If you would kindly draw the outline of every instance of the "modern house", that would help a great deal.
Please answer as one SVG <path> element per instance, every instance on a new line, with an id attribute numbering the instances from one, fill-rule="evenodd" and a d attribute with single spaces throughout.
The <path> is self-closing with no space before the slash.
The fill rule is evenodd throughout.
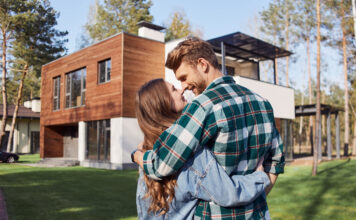
<path id="1" fill-rule="evenodd" d="M 42 90 L 41 127 L 40 142 L 42 158 L 60 157 L 71 158 L 79 161 L 82 166 L 96 167 L 114 169 L 123 169 L 132 166 L 129 153 L 144 139 L 135 118 L 135 96 L 137 91 L 142 84 L 154 78 L 164 78 L 177 86 L 181 86 L 175 78 L 173 72 L 164 67 L 166 55 L 180 40 L 164 43 L 164 33 L 160 32 L 163 28 L 146 22 L 141 22 L 138 36 L 125 33 L 118 34 L 74 53 L 56 60 L 43 66 L 42 71 Z M 210 41 L 218 55 L 223 58 L 221 64 L 229 69 L 230 73 L 236 77 L 237 82 L 262 94 L 262 96 L 270 100 L 275 109 L 275 117 L 279 119 L 294 119 L 294 93 L 292 89 L 259 81 L 258 59 L 238 54 L 236 48 L 231 48 L 227 41 L 222 53 L 214 44 L 220 40 L 215 38 L 215 41 Z M 281 56 L 279 52 L 285 51 L 284 55 L 289 55 L 289 52 L 278 47 L 279 51 L 272 45 L 266 43 L 276 52 L 268 58 L 275 59 Z M 248 73 L 247 76 L 241 77 L 239 72 Z M 250 54 L 255 54 L 254 49 Z"/>
<path id="2" fill-rule="evenodd" d="M 40 117 L 41 101 L 36 98 L 30 101 L 26 101 L 23 106 L 19 106 L 17 118 L 10 150 L 11 152 L 20 153 L 39 153 L 40 149 L 39 141 L 40 137 Z M 0 151 L 6 151 L 10 132 L 13 114 L 15 109 L 15 105 L 8 105 L 8 118 L 5 129 L 5 134 L 4 139 L 2 143 Z M 0 106 L 0 117 L 2 117 L 3 113 L 2 103 Z"/>

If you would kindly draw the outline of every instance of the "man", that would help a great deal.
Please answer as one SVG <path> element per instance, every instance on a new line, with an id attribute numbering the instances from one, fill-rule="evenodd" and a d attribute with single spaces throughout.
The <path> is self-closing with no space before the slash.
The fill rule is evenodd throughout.
<path id="1" fill-rule="evenodd" d="M 274 122 L 273 110 L 269 102 L 244 87 L 237 85 L 231 76 L 225 76 L 220 72 L 217 59 L 211 46 L 206 42 L 196 38 L 191 38 L 182 42 L 174 49 L 169 54 L 165 65 L 174 71 L 177 79 L 181 81 L 183 90 L 192 90 L 197 96 L 192 102 L 185 107 L 180 118 L 169 128 L 163 132 L 155 144 L 152 151 L 134 153 L 134 160 L 143 168 L 145 173 L 151 178 L 158 179 L 176 173 L 195 152 L 202 147 L 206 147 L 211 150 L 219 163 L 229 175 L 234 174 L 246 175 L 255 171 L 259 163 L 263 162 L 264 171 L 268 173 L 272 184 L 267 191 L 267 194 L 275 182 L 278 174 L 284 172 L 283 146 Z M 249 205 L 232 208 L 224 208 L 212 203 L 200 201 L 196 209 L 195 219 L 263 219 L 269 217 L 265 194 L 262 195 Z"/>

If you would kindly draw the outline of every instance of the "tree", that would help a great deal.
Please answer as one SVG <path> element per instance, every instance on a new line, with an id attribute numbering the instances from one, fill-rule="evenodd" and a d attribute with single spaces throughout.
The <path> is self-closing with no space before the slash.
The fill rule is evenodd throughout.
<path id="1" fill-rule="evenodd" d="M 9 46 L 13 40 L 14 28 L 18 23 L 18 19 L 21 14 L 25 12 L 24 3 L 26 1 L 16 0 L 0 0 L 0 24 L 2 45 L 1 50 L 2 48 L 2 82 L 1 80 L 2 95 L 3 113 L 0 130 L 0 147 L 5 134 L 5 130 L 7 119 L 8 112 L 7 101 L 7 96 L 6 83 L 8 68 L 8 50 Z"/>
<path id="2" fill-rule="evenodd" d="M 350 102 L 349 101 L 349 91 L 348 68 L 348 54 L 347 48 L 351 49 L 352 47 L 353 36 L 352 25 L 353 21 L 352 17 L 351 0 L 329 0 L 325 2 L 327 7 L 334 15 L 334 23 L 339 26 L 339 29 L 341 33 L 342 37 L 341 39 L 337 37 L 331 38 L 330 45 L 342 51 L 343 60 L 344 86 L 344 111 L 345 109 L 344 118 L 345 123 L 344 138 L 344 155 L 346 156 L 348 155 L 349 139 L 350 131 L 349 127 L 350 123 L 349 113 L 350 115 L 349 106 Z"/>
<path id="3" fill-rule="evenodd" d="M 311 70 L 311 63 L 310 44 L 314 41 L 316 33 L 315 34 L 316 24 L 316 17 L 315 0 L 304 0 L 302 1 L 296 1 L 296 11 L 298 12 L 295 21 L 297 31 L 295 33 L 297 38 L 299 42 L 306 44 L 307 68 L 308 76 L 308 84 L 309 104 L 313 103 L 312 83 Z M 308 133 L 307 137 L 310 137 L 313 130 L 313 117 L 309 117 Z"/>
<path id="4" fill-rule="evenodd" d="M 65 47 L 63 46 L 66 41 L 63 37 L 67 35 L 67 32 L 58 31 L 54 27 L 57 23 L 58 14 L 50 5 L 49 0 L 29 0 L 24 2 L 23 6 L 26 10 L 25 13 L 19 14 L 16 25 L 13 28 L 13 37 L 14 39 L 11 43 L 11 49 L 10 53 L 13 58 L 11 71 L 14 73 L 20 73 L 21 75 L 15 103 L 15 108 L 13 116 L 7 149 L 7 151 L 10 151 L 11 142 L 18 112 L 18 109 L 22 98 L 22 94 L 26 75 L 30 72 L 40 78 L 41 66 L 61 56 L 65 51 Z M 16 151 L 15 147 L 12 151 Z"/>
<path id="5" fill-rule="evenodd" d="M 89 13 L 93 15 L 93 19 L 88 21 L 85 27 L 88 32 L 90 38 L 95 42 L 106 38 L 119 32 L 123 31 L 134 34 L 138 34 L 138 30 L 137 23 L 140 21 L 144 21 L 151 22 L 153 18 L 150 14 L 149 10 L 152 5 L 151 0 L 104 0 L 104 4 L 100 4 L 97 0 L 94 7 L 91 8 Z"/>
<path id="6" fill-rule="evenodd" d="M 184 11 L 176 11 L 172 14 L 171 15 L 170 22 L 167 26 L 165 38 L 165 41 L 168 41 L 181 38 L 188 37 L 186 36 L 193 34 L 190 22 L 186 19 L 186 16 Z"/>
<path id="7" fill-rule="evenodd" d="M 284 28 L 284 23 L 283 19 L 281 15 L 281 7 L 280 0 L 279 0 L 275 3 L 270 3 L 268 9 L 265 10 L 260 13 L 261 19 L 262 20 L 261 31 L 267 35 L 272 37 L 272 41 L 274 45 L 280 46 L 282 43 L 283 39 L 282 35 L 282 31 Z M 276 84 L 279 84 L 278 72 L 279 72 L 277 59 L 274 60 L 274 61 L 276 77 Z"/>
<path id="8" fill-rule="evenodd" d="M 320 25 L 321 21 L 320 16 L 320 0 L 317 0 L 316 4 L 317 18 L 317 87 L 316 108 L 316 116 L 315 137 L 315 143 L 317 146 L 318 142 L 320 133 L 319 131 L 320 127 L 320 120 L 321 116 L 320 107 L 320 40 L 321 42 Z M 315 146 L 313 158 L 312 174 L 314 177 L 317 173 L 318 157 L 319 148 Z"/>

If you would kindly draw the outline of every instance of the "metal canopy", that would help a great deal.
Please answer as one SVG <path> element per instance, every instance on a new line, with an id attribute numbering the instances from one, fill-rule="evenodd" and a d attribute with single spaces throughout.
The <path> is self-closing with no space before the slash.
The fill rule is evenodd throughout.
<path id="1" fill-rule="evenodd" d="M 277 47 L 271 44 L 240 32 L 230 34 L 209 40 L 207 41 L 212 45 L 215 52 L 221 53 L 221 43 L 223 42 L 225 46 L 225 55 L 233 57 L 246 61 L 255 62 L 267 60 L 272 60 L 282 57 L 289 56 L 293 53 L 282 48 Z"/>
<path id="2" fill-rule="evenodd" d="M 301 105 L 295 106 L 295 115 L 296 117 L 303 116 L 311 116 L 316 115 L 316 104 L 310 104 L 308 105 Z M 320 108 L 322 116 L 323 115 L 330 113 L 332 114 L 336 114 L 340 111 L 343 111 L 343 108 L 330 105 L 322 104 L 321 104 Z"/>

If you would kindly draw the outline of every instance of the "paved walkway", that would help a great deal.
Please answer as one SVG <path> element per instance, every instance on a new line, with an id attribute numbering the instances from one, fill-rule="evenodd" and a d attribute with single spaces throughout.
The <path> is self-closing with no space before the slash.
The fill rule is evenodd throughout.
<path id="1" fill-rule="evenodd" d="M 6 207 L 5 199 L 1 190 L 0 188 L 0 220 L 8 220 L 8 217 Z"/>

